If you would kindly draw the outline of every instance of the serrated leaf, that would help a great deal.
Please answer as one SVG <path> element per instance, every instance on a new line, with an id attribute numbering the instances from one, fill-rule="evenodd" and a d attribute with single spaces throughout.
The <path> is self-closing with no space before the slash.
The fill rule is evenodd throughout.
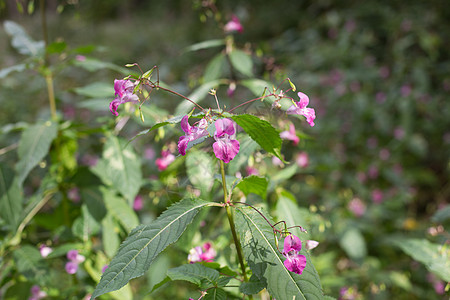
<path id="1" fill-rule="evenodd" d="M 127 238 L 121 245 L 116 255 L 112 260 L 102 277 L 93 294 L 91 300 L 105 293 L 119 289 L 123 286 L 131 279 L 140 276 L 146 272 L 157 255 L 169 245 L 177 241 L 180 236 L 201 208 L 210 203 L 201 200 L 185 199 L 171 206 L 154 221 L 150 224 L 145 226 L 139 226 L 132 231 Z"/>
<path id="2" fill-rule="evenodd" d="M 432 243 L 427 240 L 423 239 L 397 239 L 393 242 L 396 245 L 415 260 L 420 262 L 424 264 L 428 270 L 429 270 L 446 282 L 450 282 L 450 249 L 444 245 L 440 245 Z"/>
<path id="3" fill-rule="evenodd" d="M 18 183 L 13 170 L 2 164 L 0 167 L 0 217 L 4 220 L 6 224 L 9 224 L 10 229 L 14 230 L 18 224 L 19 218 L 23 210 L 22 204 L 23 202 L 22 196 L 23 192 L 21 188 Z"/>
<path id="4" fill-rule="evenodd" d="M 238 188 L 247 196 L 249 193 L 253 193 L 258 195 L 262 197 L 261 198 L 265 199 L 267 190 L 268 183 L 266 178 L 253 175 L 244 178 L 235 186 Z"/>
<path id="5" fill-rule="evenodd" d="M 291 194 L 286 191 L 282 191 L 278 196 L 276 208 L 277 217 L 277 221 L 282 221 L 282 220 L 286 222 L 287 227 L 298 226 L 302 226 L 302 228 L 308 231 L 309 227 L 307 220 L 310 215 L 309 210 L 304 208 L 300 208 L 296 203 L 295 197 Z M 302 232 L 299 228 L 295 227 L 295 228 L 288 229 L 291 233 L 301 238 L 301 240 L 308 240 L 310 235 L 306 232 Z"/>
<path id="6" fill-rule="evenodd" d="M 186 160 L 186 169 L 188 177 L 190 181 L 195 187 L 199 189 L 203 192 L 209 192 L 214 182 L 214 164 L 211 156 L 204 152 L 198 151 L 191 151 L 187 153 Z"/>
<path id="7" fill-rule="evenodd" d="M 37 56 L 43 54 L 45 45 L 44 41 L 35 41 L 29 37 L 29 36 L 22 27 L 18 24 L 12 21 L 4 21 L 4 28 L 7 34 L 11 36 L 12 40 L 11 43 L 14 48 L 21 54 L 32 56 Z"/>
<path id="8" fill-rule="evenodd" d="M 226 66 L 226 58 L 224 54 L 220 53 L 214 57 L 208 64 L 205 69 L 205 71 L 203 77 L 204 82 L 215 80 L 220 78 Z"/>
<path id="9" fill-rule="evenodd" d="M 142 183 L 142 176 L 140 159 L 139 158 L 131 146 L 125 147 L 126 143 L 125 141 L 114 136 L 108 137 L 103 149 L 103 156 L 91 170 L 107 185 L 113 186 L 116 189 L 127 199 L 131 207 Z"/>
<path id="10" fill-rule="evenodd" d="M 44 123 L 34 125 L 29 127 L 23 132 L 19 143 L 18 150 L 19 161 L 16 165 L 15 168 L 18 175 L 18 184 L 21 185 L 29 173 L 47 154 L 50 148 L 52 141 L 56 138 L 58 127 L 56 123 L 48 121 Z"/>
<path id="11" fill-rule="evenodd" d="M 267 282 L 267 288 L 272 297 L 279 299 L 292 299 L 303 300 L 323 299 L 323 294 L 318 274 L 314 267 L 308 254 L 303 247 L 300 253 L 306 256 L 307 260 L 307 264 L 301 275 L 290 272 L 284 266 L 283 262 L 285 258 L 279 251 L 276 246 L 272 227 L 267 222 L 261 215 L 252 208 L 246 207 L 238 207 L 236 211 L 235 223 L 240 235 L 242 248 L 246 259 L 253 273 L 261 280 L 265 279 Z M 266 215 L 267 220 L 271 221 L 271 218 Z"/>
<path id="12" fill-rule="evenodd" d="M 218 271 L 207 267 L 200 264 L 186 264 L 181 266 L 167 270 L 167 274 L 171 280 L 182 280 L 190 282 L 196 284 L 200 289 L 204 290 L 217 285 L 218 280 L 220 275 Z"/>
<path id="13" fill-rule="evenodd" d="M 123 225 L 125 229 L 129 232 L 139 224 L 138 218 L 136 214 L 128 203 L 123 198 L 116 195 L 116 194 L 105 187 L 101 187 L 100 190 L 102 192 L 104 201 L 108 212 L 113 216 Z"/>
<path id="14" fill-rule="evenodd" d="M 262 289 L 266 288 L 267 284 L 264 279 L 264 277 L 261 281 L 258 277 L 253 274 L 250 278 L 248 282 L 244 282 L 240 285 L 239 289 L 242 293 L 247 295 L 251 295 L 259 293 Z"/>
<path id="15" fill-rule="evenodd" d="M 237 70 L 243 74 L 247 76 L 252 77 L 253 75 L 253 62 L 251 56 L 241 50 L 234 49 L 229 55 L 232 66 Z"/>
<path id="16" fill-rule="evenodd" d="M 203 299 L 208 300 L 226 300 L 227 298 L 227 296 L 226 291 L 220 288 L 215 288 L 207 291 L 207 293 Z"/>
<path id="17" fill-rule="evenodd" d="M 246 133 L 266 151 L 278 157 L 283 161 L 283 159 L 280 154 L 281 150 L 282 140 L 279 135 L 279 132 L 267 121 L 261 119 L 253 115 L 245 114 L 241 115 L 236 115 L 231 117 L 237 124 L 243 128 Z"/>
<path id="18" fill-rule="evenodd" d="M 73 89 L 75 93 L 79 95 L 84 96 L 91 98 L 111 98 L 111 101 L 114 96 L 114 89 L 113 84 L 104 82 L 95 82 L 85 86 L 76 88 Z M 108 103 L 105 103 L 105 108 L 107 104 Z"/>
<path id="19" fill-rule="evenodd" d="M 198 43 L 192 45 L 185 48 L 183 52 L 196 51 L 209 48 L 221 46 L 225 45 L 225 40 L 223 39 L 215 39 L 211 40 L 208 40 Z"/>

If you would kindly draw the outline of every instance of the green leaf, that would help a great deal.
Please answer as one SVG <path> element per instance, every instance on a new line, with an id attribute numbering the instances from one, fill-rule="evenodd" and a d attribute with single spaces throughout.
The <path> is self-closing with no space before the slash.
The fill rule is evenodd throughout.
<path id="1" fill-rule="evenodd" d="M 226 66 L 226 57 L 224 54 L 220 53 L 212 59 L 208 64 L 206 67 L 203 77 L 204 82 L 215 80 L 220 78 Z"/>
<path id="2" fill-rule="evenodd" d="M 363 259 L 367 254 L 366 244 L 364 238 L 359 229 L 355 228 L 356 227 L 351 227 L 344 233 L 340 240 L 340 246 L 347 254 L 351 259 L 359 261 Z"/>
<path id="3" fill-rule="evenodd" d="M 261 119 L 255 116 L 247 114 L 237 115 L 231 117 L 237 124 L 243 128 L 246 133 L 266 151 L 274 155 L 279 158 L 283 161 L 280 153 L 281 151 L 282 140 L 278 131 L 267 121 Z"/>
<path id="4" fill-rule="evenodd" d="M 87 205 L 83 204 L 81 208 L 82 215 L 75 220 L 72 226 L 72 231 L 74 235 L 86 243 L 90 237 L 98 233 L 100 228 L 100 225 L 93 217 L 89 212 Z"/>
<path id="5" fill-rule="evenodd" d="M 85 203 L 86 204 L 90 214 L 92 215 L 97 222 L 101 222 L 104 217 L 105 217 L 107 213 L 105 205 L 103 199 L 103 195 L 99 189 L 97 188 L 83 188 L 80 190 L 81 198 L 83 199 L 83 203 Z"/>
<path id="6" fill-rule="evenodd" d="M 248 88 L 256 97 L 261 97 L 264 93 L 266 88 L 270 89 L 269 88 L 273 85 L 271 83 L 264 80 L 258 79 L 246 79 L 239 82 L 242 85 Z"/>
<path id="7" fill-rule="evenodd" d="M 92 72 L 97 71 L 103 69 L 109 69 L 115 71 L 124 75 L 129 75 L 130 71 L 125 68 L 121 67 L 109 62 L 104 62 L 95 58 L 85 57 L 85 59 L 81 61 L 77 60 L 74 60 L 73 63 L 76 66 L 83 68 L 88 71 Z M 77 52 L 80 53 L 80 51 Z"/>
<path id="8" fill-rule="evenodd" d="M 299 208 L 295 201 L 294 196 L 287 192 L 283 191 L 278 195 L 277 206 L 276 204 L 277 221 L 285 221 L 287 227 L 296 226 L 302 226 L 304 230 L 308 230 L 309 228 L 307 220 L 310 214 L 308 210 L 303 208 Z M 305 232 L 301 232 L 298 227 L 289 229 L 291 233 L 297 236 L 302 240 L 309 240 L 309 234 Z"/>
<path id="9" fill-rule="evenodd" d="M 14 230 L 18 224 L 19 218 L 22 212 L 23 195 L 22 197 L 23 192 L 17 181 L 17 180 L 14 176 L 14 171 L 3 164 L 0 164 L 0 217 L 4 220 L 6 224 L 9 224 L 11 230 Z"/>
<path id="10" fill-rule="evenodd" d="M 47 280 L 49 275 L 39 251 L 37 248 L 29 245 L 24 245 L 19 248 L 14 250 L 13 255 L 17 270 L 23 275 L 27 278 L 33 281 L 43 282 Z"/>
<path id="11" fill-rule="evenodd" d="M 432 216 L 431 221 L 437 223 L 442 223 L 448 220 L 450 220 L 450 205 L 446 205 L 446 206 L 440 209 Z"/>
<path id="12" fill-rule="evenodd" d="M 115 188 L 127 199 L 130 206 L 133 204 L 135 198 L 138 193 L 142 183 L 142 176 L 140 159 L 139 158 L 134 151 L 131 146 L 125 147 L 126 142 L 125 141 L 114 136 L 108 137 L 103 149 L 103 155 L 96 165 L 90 169 L 107 185 L 113 186 Z"/>
<path id="13" fill-rule="evenodd" d="M 393 242 L 396 245 L 415 260 L 420 262 L 424 264 L 428 270 L 432 272 L 446 282 L 450 282 L 450 249 L 445 245 L 440 245 L 432 243 L 425 239 L 397 239 Z"/>
<path id="14" fill-rule="evenodd" d="M 203 192 L 209 192 L 214 182 L 214 164 L 211 156 L 204 152 L 198 151 L 191 151 L 187 153 L 186 160 L 186 169 L 189 179 L 194 186 L 199 189 Z"/>
<path id="15" fill-rule="evenodd" d="M 82 87 L 76 88 L 74 88 L 74 92 L 79 95 L 84 96 L 91 98 L 110 98 L 114 98 L 114 88 L 112 83 L 100 82 L 95 82 L 88 85 Z M 108 103 L 105 103 L 105 108 L 107 104 Z"/>
<path id="16" fill-rule="evenodd" d="M 139 224 L 138 218 L 136 214 L 131 207 L 125 200 L 124 198 L 118 196 L 112 191 L 105 187 L 101 187 L 100 189 L 103 195 L 104 202 L 108 212 L 118 220 L 128 232 L 129 232 Z"/>
<path id="17" fill-rule="evenodd" d="M 246 177 L 239 182 L 236 187 L 238 187 L 247 197 L 249 193 L 253 193 L 258 195 L 262 197 L 261 198 L 265 199 L 267 190 L 268 183 L 266 178 L 253 175 L 251 176 Z"/>
<path id="18" fill-rule="evenodd" d="M 199 209 L 210 203 L 201 200 L 185 199 L 171 206 L 154 221 L 150 224 L 145 226 L 141 225 L 133 230 L 121 245 L 116 255 L 112 260 L 102 277 L 93 294 L 92 299 L 105 293 L 119 289 L 123 286 L 131 279 L 143 275 L 149 268 L 152 262 L 157 256 L 162 251 L 169 245 L 178 240 L 178 239 L 196 215 Z"/>
<path id="19" fill-rule="evenodd" d="M 11 42 L 13 47 L 21 54 L 31 56 L 36 56 L 44 54 L 44 49 L 45 45 L 44 41 L 35 41 L 29 37 L 29 36 L 21 26 L 16 23 L 12 21 L 5 21 L 4 26 L 6 33 L 11 36 L 12 40 Z"/>
<path id="20" fill-rule="evenodd" d="M 214 40 L 209 40 L 194 44 L 185 48 L 184 51 L 185 52 L 196 51 L 209 48 L 221 46 L 225 45 L 225 40 L 223 39 L 212 39 Z"/>
<path id="21" fill-rule="evenodd" d="M 211 289 L 207 291 L 207 293 L 203 299 L 206 300 L 226 300 L 227 298 L 227 296 L 226 291 L 220 288 L 214 288 L 216 289 Z"/>
<path id="22" fill-rule="evenodd" d="M 304 247 L 300 253 L 306 256 L 307 260 L 307 264 L 301 275 L 290 272 L 285 268 L 283 263 L 285 259 L 276 246 L 272 227 L 267 222 L 261 215 L 252 208 L 246 207 L 236 208 L 236 216 L 235 223 L 240 235 L 242 248 L 247 261 L 254 274 L 262 281 L 266 281 L 268 290 L 272 297 L 279 299 L 291 299 L 304 300 L 323 299 L 323 294 L 318 274 L 313 265 L 309 256 Z M 265 215 L 270 222 L 271 218 Z"/>
<path id="23" fill-rule="evenodd" d="M 11 66 L 6 68 L 0 69 L 0 79 L 3 78 L 7 77 L 10 73 L 15 72 L 21 72 L 25 70 L 26 68 L 26 64 L 19 64 L 17 65 Z"/>
<path id="24" fill-rule="evenodd" d="M 55 41 L 47 46 L 47 53 L 51 54 L 58 53 L 58 54 L 63 52 L 67 47 L 67 45 L 65 42 L 61 41 Z"/>
<path id="25" fill-rule="evenodd" d="M 113 215 L 107 215 L 102 221 L 102 237 L 103 247 L 107 256 L 111 258 L 112 257 L 113 257 L 120 245 L 120 240 L 118 235 L 119 229 L 117 225 L 112 216 Z"/>
<path id="26" fill-rule="evenodd" d="M 18 184 L 21 185 L 29 173 L 47 154 L 50 148 L 51 143 L 57 137 L 58 124 L 48 121 L 47 122 L 30 126 L 23 132 L 19 143 L 18 150 L 19 161 L 15 166 L 18 176 Z"/>
<path id="27" fill-rule="evenodd" d="M 241 50 L 234 49 L 229 55 L 232 66 L 237 70 L 243 74 L 247 76 L 252 77 L 253 75 L 253 62 L 251 56 Z"/>
<path id="28" fill-rule="evenodd" d="M 264 277 L 262 281 L 256 276 L 253 274 L 250 278 L 248 282 L 244 282 L 240 285 L 239 289 L 243 294 L 250 295 L 256 294 L 260 292 L 263 289 L 267 287 L 267 283 L 265 282 Z"/>
<path id="29" fill-rule="evenodd" d="M 220 275 L 218 271 L 207 267 L 200 264 L 194 263 L 196 264 L 187 264 L 174 268 L 168 270 L 167 275 L 173 280 L 182 280 L 190 282 L 196 284 L 200 289 L 204 290 L 217 285 L 218 280 Z"/>

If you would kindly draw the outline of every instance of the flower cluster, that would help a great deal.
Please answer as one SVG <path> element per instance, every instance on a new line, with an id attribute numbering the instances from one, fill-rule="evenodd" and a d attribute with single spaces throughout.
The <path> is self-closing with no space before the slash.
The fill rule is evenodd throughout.
<path id="1" fill-rule="evenodd" d="M 135 86 L 135 84 L 129 80 L 115 80 L 114 83 L 114 88 L 116 97 L 109 105 L 111 113 L 116 116 L 118 116 L 118 114 L 117 109 L 119 105 L 127 102 L 131 102 L 135 103 L 139 102 L 139 97 L 133 93 Z"/>
<path id="2" fill-rule="evenodd" d="M 214 136 L 215 142 L 213 145 L 213 150 L 216 157 L 226 163 L 228 163 L 236 156 L 239 151 L 240 147 L 239 141 L 235 139 L 235 126 L 233 121 L 226 118 L 216 120 L 214 124 L 216 129 Z M 207 129 L 208 123 L 204 118 L 195 125 L 197 126 L 191 126 L 188 122 L 189 116 L 185 115 L 181 122 L 181 127 L 185 134 L 179 138 L 178 147 L 179 153 L 184 156 L 188 147 L 188 143 L 197 143 L 203 141 L 200 139 L 209 136 Z"/>
<path id="3" fill-rule="evenodd" d="M 198 246 L 194 248 L 191 249 L 189 253 L 188 258 L 189 263 L 202 262 L 200 261 L 210 262 L 214 259 L 216 255 L 216 251 L 212 248 L 211 243 L 207 242 L 202 247 Z"/>
<path id="4" fill-rule="evenodd" d="M 288 235 L 284 241 L 284 246 L 282 254 L 287 258 L 284 262 L 285 267 L 290 271 L 297 274 L 301 274 L 306 266 L 306 258 L 304 255 L 300 255 L 299 253 L 302 247 L 301 240 L 296 236 L 292 235 Z"/>
<path id="5" fill-rule="evenodd" d="M 77 272 L 79 264 L 85 261 L 85 257 L 84 256 L 79 254 L 77 250 L 69 250 L 67 254 L 67 258 L 69 259 L 69 262 L 66 263 L 65 268 L 66 272 L 69 274 L 74 274 Z"/>
<path id="6" fill-rule="evenodd" d="M 175 160 L 175 156 L 169 151 L 171 150 L 162 150 L 161 153 L 161 157 L 156 159 L 155 162 L 155 163 L 157 166 L 159 171 L 163 171 L 164 170 Z"/>

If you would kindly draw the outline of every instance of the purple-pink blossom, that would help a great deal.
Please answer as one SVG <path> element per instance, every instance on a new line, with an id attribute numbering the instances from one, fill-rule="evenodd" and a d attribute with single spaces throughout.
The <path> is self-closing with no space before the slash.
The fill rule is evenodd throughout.
<path id="1" fill-rule="evenodd" d="M 283 255 L 287 258 L 284 262 L 284 265 L 288 270 L 297 274 L 301 274 L 306 266 L 306 258 L 304 255 L 300 255 L 299 253 L 302 247 L 301 240 L 296 236 L 292 235 L 288 235 L 284 241 Z"/>
<path id="2" fill-rule="evenodd" d="M 226 163 L 230 162 L 237 154 L 239 151 L 240 145 L 238 141 L 234 137 L 235 133 L 234 122 L 229 119 L 226 118 L 222 119 L 218 119 L 215 123 L 216 130 L 214 134 L 214 138 L 216 141 L 213 146 L 214 153 L 216 157 Z"/>
<path id="3" fill-rule="evenodd" d="M 308 250 L 311 250 L 315 248 L 319 245 L 319 242 L 314 240 L 307 240 L 305 244 L 305 248 Z"/>
<path id="4" fill-rule="evenodd" d="M 309 97 L 305 94 L 301 92 L 297 92 L 300 99 L 298 102 L 294 102 L 292 106 L 288 108 L 287 113 L 288 114 L 293 114 L 302 115 L 306 117 L 306 119 L 310 126 L 314 126 L 314 119 L 316 118 L 315 114 L 315 110 L 313 108 L 309 108 L 307 107 L 309 103 Z"/>
<path id="5" fill-rule="evenodd" d="M 205 119 L 201 119 L 196 126 L 191 126 L 188 121 L 189 117 L 190 116 L 186 115 L 182 119 L 180 124 L 182 129 L 185 133 L 185 135 L 180 137 L 178 143 L 178 150 L 181 155 L 186 155 L 186 151 L 188 146 L 188 143 L 201 138 L 209 135 L 207 130 L 208 124 Z"/>
<path id="6" fill-rule="evenodd" d="M 142 210 L 142 209 L 144 205 L 143 199 L 141 195 L 137 195 L 134 200 L 133 204 L 133 208 L 135 211 L 139 211 Z"/>
<path id="7" fill-rule="evenodd" d="M 289 131 L 284 131 L 280 133 L 280 137 L 283 139 L 289 140 L 293 141 L 294 145 L 296 145 L 298 144 L 300 139 L 299 138 L 296 133 L 295 127 L 293 123 L 291 123 L 289 127 Z"/>
<path id="8" fill-rule="evenodd" d="M 39 249 L 40 251 L 41 256 L 44 258 L 46 258 L 53 250 L 53 249 L 45 245 L 41 245 Z"/>
<path id="9" fill-rule="evenodd" d="M 309 164 L 309 157 L 307 153 L 305 152 L 300 152 L 296 157 L 296 162 L 298 166 L 302 168 L 306 168 Z"/>
<path id="10" fill-rule="evenodd" d="M 79 264 L 85 261 L 85 257 L 83 255 L 79 254 L 77 250 L 69 250 L 67 253 L 67 257 L 69 260 L 70 261 L 66 263 L 65 268 L 66 272 L 69 274 L 74 274 L 77 272 Z"/>
<path id="11" fill-rule="evenodd" d="M 208 262 L 212 262 L 216 255 L 217 254 L 215 250 L 209 241 L 202 246 L 198 246 L 191 249 L 189 253 L 188 258 L 189 263 L 201 262 L 202 261 Z"/>
<path id="12" fill-rule="evenodd" d="M 365 214 L 366 208 L 366 206 L 362 200 L 356 197 L 350 201 L 348 205 L 348 209 L 357 217 L 361 217 Z"/>
<path id="13" fill-rule="evenodd" d="M 372 201 L 377 204 L 382 203 L 384 199 L 384 195 L 382 191 L 379 189 L 374 189 L 371 194 L 372 198 Z"/>
<path id="14" fill-rule="evenodd" d="M 38 300 L 46 297 L 47 295 L 47 293 L 41 290 L 39 286 L 37 285 L 33 285 L 30 290 L 31 296 L 27 299 L 30 300 Z"/>
<path id="15" fill-rule="evenodd" d="M 175 160 L 175 156 L 168 150 L 162 150 L 161 153 L 161 157 L 156 159 L 155 162 L 155 163 L 157 166 L 159 171 L 163 171 L 164 170 Z"/>
<path id="16" fill-rule="evenodd" d="M 117 78 L 114 82 L 114 87 L 116 98 L 111 102 L 110 103 L 110 111 L 111 111 L 113 115 L 118 116 L 118 114 L 117 109 L 119 105 L 127 102 L 131 102 L 135 103 L 139 102 L 139 97 L 133 93 L 135 86 L 133 82 L 129 80 L 117 80 Z"/>
<path id="17" fill-rule="evenodd" d="M 236 32 L 242 33 L 243 31 L 243 27 L 238 17 L 234 15 L 232 15 L 231 20 L 227 23 L 226 23 L 224 27 L 224 31 L 227 33 L 234 32 L 238 31 Z"/>

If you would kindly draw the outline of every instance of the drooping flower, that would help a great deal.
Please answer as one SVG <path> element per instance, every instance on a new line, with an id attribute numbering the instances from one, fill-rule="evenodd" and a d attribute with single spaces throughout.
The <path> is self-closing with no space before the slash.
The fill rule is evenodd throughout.
<path id="1" fill-rule="evenodd" d="M 239 151 L 240 145 L 238 141 L 234 139 L 235 130 L 234 126 L 234 122 L 229 119 L 225 118 L 223 119 L 218 119 L 215 123 L 216 131 L 214 134 L 214 138 L 216 141 L 213 145 L 214 155 L 219 159 L 226 163 L 230 162 L 237 154 Z"/>
<path id="2" fill-rule="evenodd" d="M 113 115 L 118 116 L 118 114 L 117 109 L 119 105 L 127 102 L 131 102 L 135 103 L 139 102 L 139 97 L 133 93 L 135 86 L 130 80 L 117 80 L 117 78 L 114 82 L 114 87 L 116 98 L 111 102 L 110 103 L 110 111 L 111 111 Z"/>
<path id="3" fill-rule="evenodd" d="M 46 258 L 53 250 L 53 249 L 45 245 L 41 245 L 39 249 L 40 251 L 41 256 L 44 258 Z"/>
<path id="4" fill-rule="evenodd" d="M 283 255 L 287 258 L 284 262 L 284 265 L 288 270 L 297 274 L 301 274 L 306 266 L 306 258 L 304 255 L 300 255 L 299 252 L 302 247 L 301 240 L 297 236 L 289 235 L 285 238 L 284 242 Z"/>
<path id="5" fill-rule="evenodd" d="M 133 204 L 133 208 L 135 211 L 139 211 L 142 210 L 143 206 L 144 206 L 143 199 L 141 195 L 137 195 L 134 200 Z"/>
<path id="6" fill-rule="evenodd" d="M 280 133 L 280 137 L 283 139 L 289 140 L 293 141 L 294 145 L 296 145 L 298 144 L 300 139 L 299 138 L 296 133 L 294 124 L 292 122 L 289 127 L 289 131 L 284 131 Z"/>
<path id="7" fill-rule="evenodd" d="M 202 246 L 198 246 L 191 249 L 189 253 L 188 258 L 189 263 L 202 262 L 200 261 L 211 262 L 215 258 L 216 254 L 217 254 L 215 250 L 212 246 L 211 243 L 207 242 Z"/>
<path id="8" fill-rule="evenodd" d="M 316 118 L 315 114 L 315 110 L 311 108 L 307 108 L 307 107 L 309 103 L 309 97 L 305 94 L 301 92 L 297 92 L 300 99 L 300 101 L 294 103 L 292 106 L 288 108 L 287 113 L 288 114 L 293 114 L 302 115 L 306 117 L 306 119 L 310 126 L 314 126 L 314 119 Z"/>
<path id="9" fill-rule="evenodd" d="M 168 150 L 162 150 L 161 153 L 161 157 L 156 159 L 155 162 L 155 163 L 157 166 L 159 171 L 163 171 L 164 170 L 175 160 L 175 156 Z"/>
<path id="10" fill-rule="evenodd" d="M 201 138 L 209 135 L 207 129 L 208 125 L 207 120 L 203 119 L 198 122 L 197 126 L 191 126 L 188 121 L 189 117 L 190 116 L 186 115 L 182 119 L 180 124 L 182 129 L 186 135 L 180 137 L 178 143 L 178 150 L 181 155 L 186 155 L 186 151 L 187 149 L 188 143 Z"/>
<path id="11" fill-rule="evenodd" d="M 243 31 L 243 27 L 238 17 L 234 15 L 232 15 L 231 19 L 224 27 L 224 31 L 227 33 L 234 32 L 238 31 L 236 32 L 242 33 Z"/>

